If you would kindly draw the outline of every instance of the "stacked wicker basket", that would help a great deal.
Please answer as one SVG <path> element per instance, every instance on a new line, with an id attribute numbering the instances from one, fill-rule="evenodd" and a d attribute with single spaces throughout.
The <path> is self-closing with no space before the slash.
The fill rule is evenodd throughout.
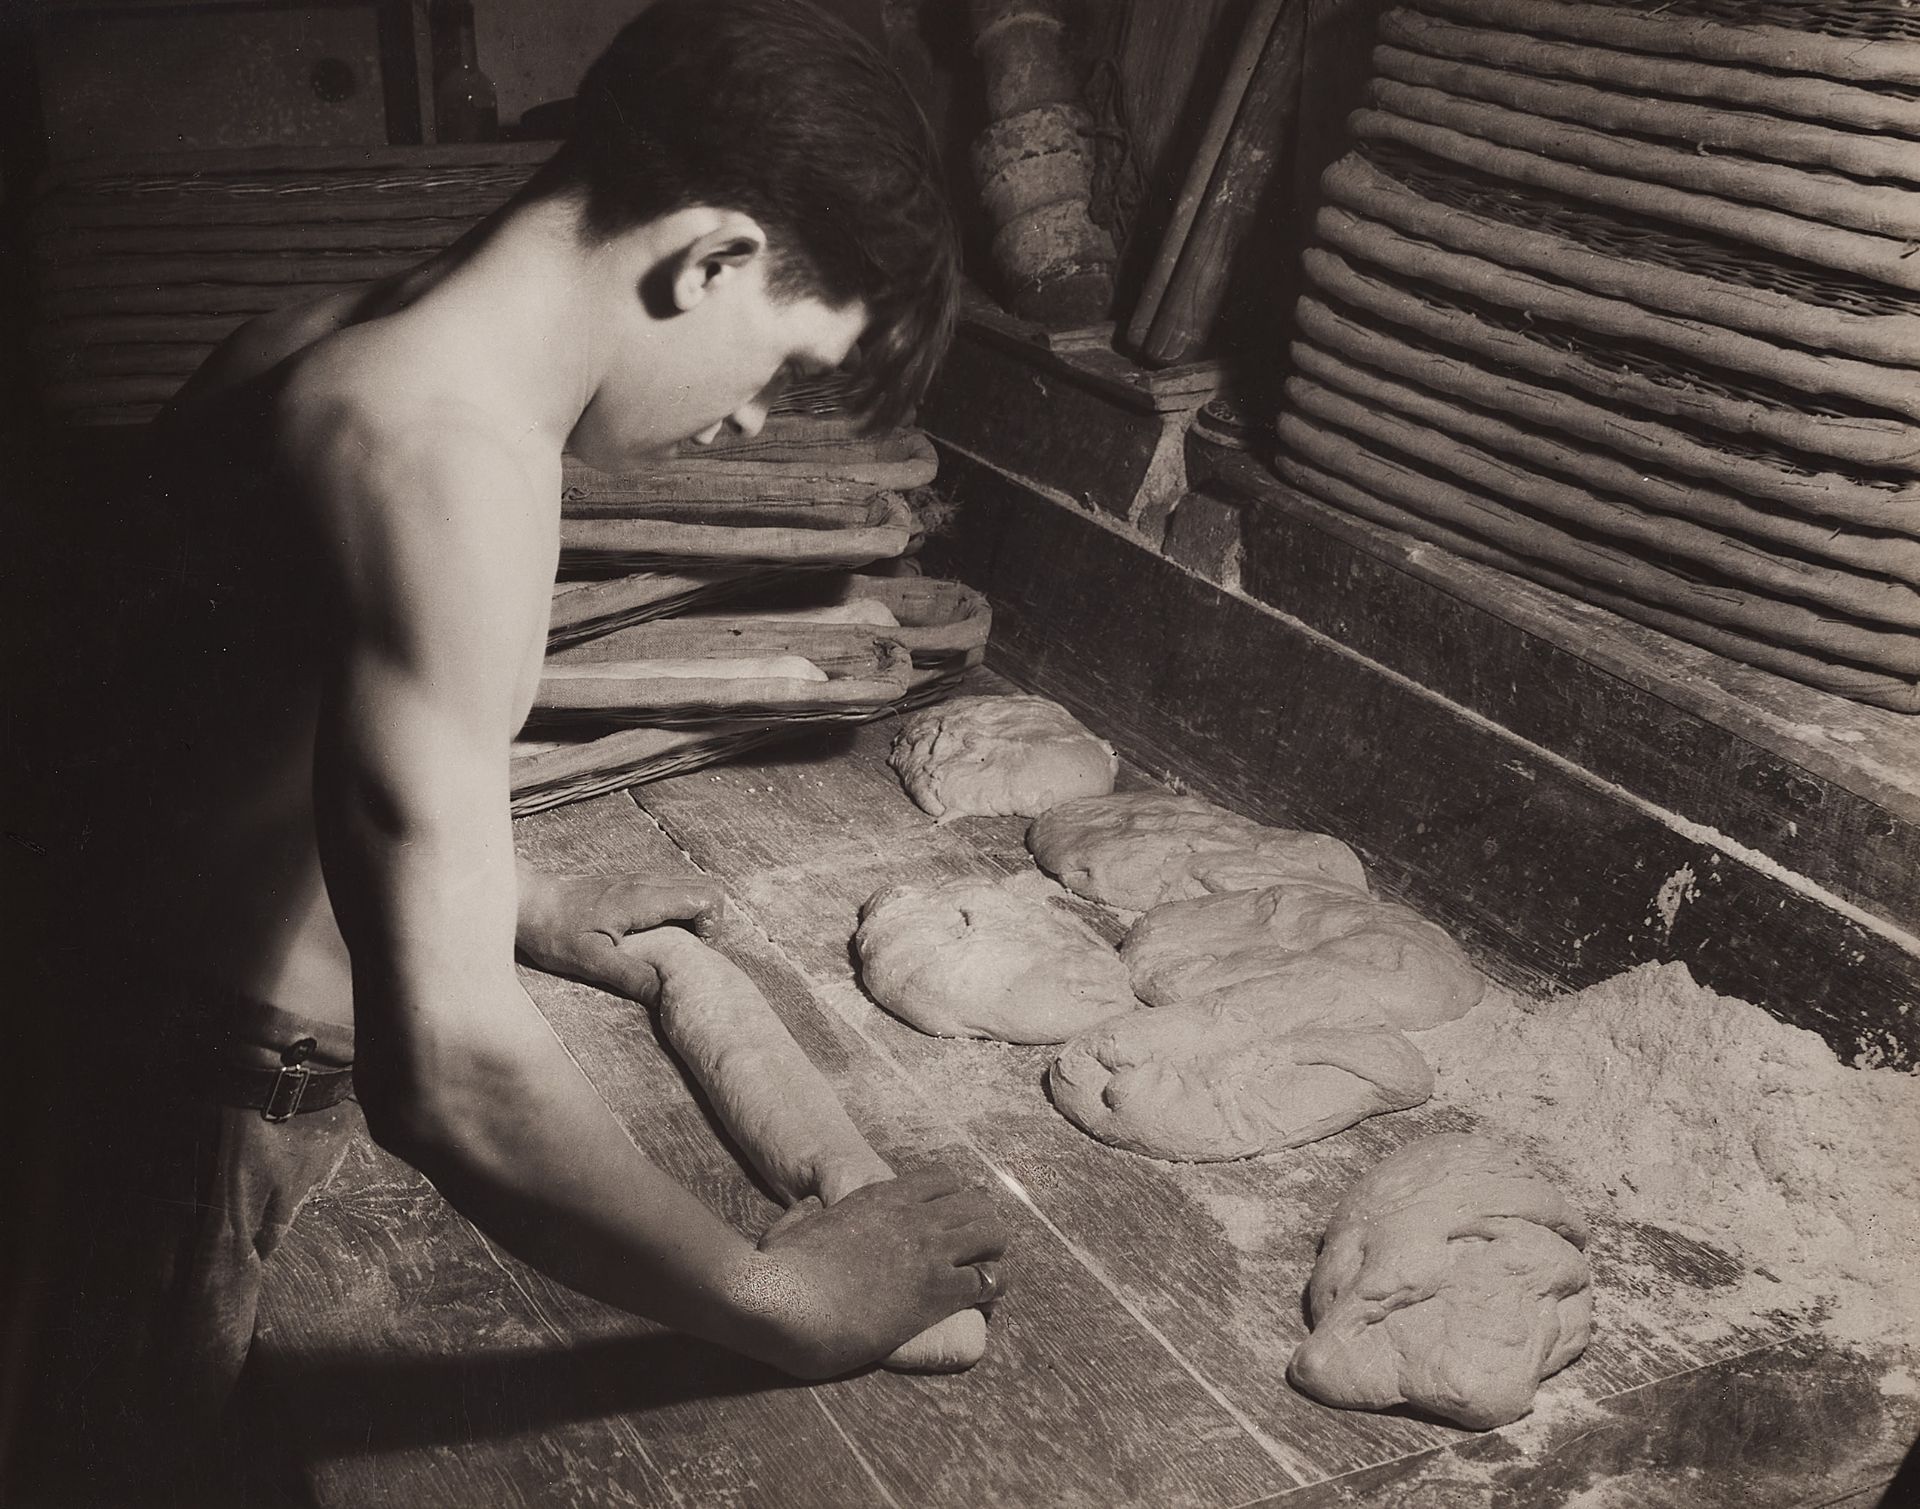
<path id="1" fill-rule="evenodd" d="M 513 762 L 515 812 L 529 812 L 709 762 L 771 738 L 798 723 L 864 719 L 941 695 L 983 652 L 989 616 L 979 596 L 953 583 L 855 570 L 895 561 L 911 547 L 914 523 L 903 493 L 933 481 L 937 462 L 924 434 L 910 428 L 870 438 L 849 432 L 829 382 L 785 393 L 762 436 L 616 478 L 569 466 L 562 503 L 562 566 L 550 617 L 550 669 Z M 545 144 L 428 149 L 285 150 L 97 161 L 64 169 L 33 206 L 33 253 L 40 317 L 34 333 L 52 413 L 71 425 L 137 424 L 154 415 L 220 339 L 248 317 L 415 265 L 507 200 L 545 155 Z M 700 674 L 701 663 L 797 655 L 826 680 Z M 895 624 L 818 621 L 844 603 L 879 604 Z M 679 675 L 647 674 L 675 660 Z"/>
<path id="2" fill-rule="evenodd" d="M 766 742 L 801 724 L 864 721 L 942 697 L 983 654 L 991 617 L 983 597 L 955 583 L 896 572 L 915 535 L 904 491 L 933 481 L 938 463 L 925 435 L 907 429 L 868 439 L 846 434 L 831 414 L 804 414 L 790 400 L 758 440 L 614 478 L 569 465 L 563 499 L 561 576 L 554 589 L 547 667 L 528 728 L 513 748 L 513 811 L 521 815 L 696 767 Z M 724 661 L 798 656 L 825 673 L 825 681 L 724 675 Z M 714 662 L 713 675 L 657 674 L 661 662 Z"/>
<path id="3" fill-rule="evenodd" d="M 1352 116 L 1355 148 L 1328 170 L 1297 316 L 1279 471 L 1311 495 L 1744 661 L 1862 701 L 1920 712 L 1920 11 L 1897 0 L 1681 0 L 1655 7 L 1543 0 L 1422 0 L 1383 16 L 1369 104 Z"/>

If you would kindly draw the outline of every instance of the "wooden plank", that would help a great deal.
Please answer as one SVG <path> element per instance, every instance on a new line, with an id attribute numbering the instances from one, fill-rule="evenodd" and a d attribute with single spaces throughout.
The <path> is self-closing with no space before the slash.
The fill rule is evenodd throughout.
<path id="1" fill-rule="evenodd" d="M 314 1502 L 321 1505 L 538 1504 L 545 1481 L 609 1480 L 616 1451 L 629 1458 L 617 1471 L 636 1502 L 670 1502 L 668 1480 L 650 1458 L 595 1421 L 619 1408 L 643 1409 L 657 1389 L 658 1370 L 677 1350 L 672 1339 L 636 1328 L 623 1342 L 579 1350 L 529 1303 L 478 1235 L 412 1170 L 378 1151 L 362 1135 L 331 1185 L 311 1200 L 268 1267 L 252 1367 Z"/>
<path id="2" fill-rule="evenodd" d="M 976 337 L 968 326 L 950 349 L 941 378 L 924 406 L 923 421 L 944 440 L 965 447 L 991 446 L 1039 483 L 1150 531 L 1161 527 L 1184 485 L 1181 439 L 1185 415 L 1163 416 L 1122 406 L 1103 395 L 1049 371 L 1028 353 Z"/>
<path id="3" fill-rule="evenodd" d="M 268 1269 L 257 1362 L 262 1387 L 318 1504 L 441 1506 L 554 1503 L 804 1505 L 817 1509 L 887 1505 L 886 1495 L 812 1401 L 779 1373 L 581 1297 L 493 1248 L 416 1173 L 360 1137 L 337 1179 L 307 1207 Z M 643 1148 L 728 1218 L 751 1229 L 764 1224 L 766 1203 L 746 1184 L 651 1030 L 645 1009 L 528 971 L 523 978 L 557 1025 L 593 1014 L 599 1026 L 582 1061 Z"/>
<path id="4" fill-rule="evenodd" d="M 1920 1423 L 1911 1387 L 1912 1354 L 1862 1354 L 1798 1337 L 1611 1400 L 1593 1409 L 1572 1411 L 1283 1495 L 1244 1509 L 1322 1509 L 1419 1504 L 1424 1509 L 1481 1509 L 1492 1503 L 1545 1509 L 1597 1502 L 1631 1504 L 1637 1509 L 1859 1509 L 1908 1503 L 1890 1485 Z"/>
<path id="5" fill-rule="evenodd" d="M 872 1007 L 858 988 L 846 949 L 859 905 L 874 889 L 900 881 L 1031 872 L 1020 819 L 964 819 L 937 826 L 909 803 L 883 762 L 889 731 L 881 725 L 853 734 L 830 761 L 763 760 L 654 784 L 635 794 L 700 865 L 719 877 L 814 986 L 913 1082 L 920 1096 L 951 1104 L 969 1144 L 1015 1185 L 1107 1282 L 1264 1435 L 1299 1476 L 1331 1477 L 1453 1438 L 1448 1429 L 1397 1418 L 1325 1410 L 1294 1392 L 1284 1379 L 1285 1364 L 1304 1333 L 1299 1300 L 1326 1214 L 1353 1178 L 1409 1137 L 1472 1124 L 1444 1106 L 1384 1118 L 1287 1155 L 1224 1165 L 1170 1165 L 1111 1150 L 1085 1137 L 1049 1108 L 1041 1085 L 1051 1049 L 932 1040 Z M 1716 1326 L 1704 1321 L 1707 1294 L 1740 1271 L 1722 1254 L 1593 1213 L 1599 1315 L 1596 1341 L 1578 1367 L 1548 1386 L 1550 1399 L 1606 1397 L 1747 1349 L 1775 1334 L 1770 1326 Z M 978 691 L 1005 685 L 976 672 L 968 681 Z"/>
<path id="6" fill-rule="evenodd" d="M 1384 884 L 1459 936 L 1504 978 L 1577 988 L 1649 959 L 1683 959 L 1702 983 L 1821 1033 L 1845 1058 L 1920 1063 L 1920 960 L 1898 928 L 1547 753 L 1298 623 L 1185 573 L 1089 515 L 1074 514 L 952 447 L 942 456 L 949 494 L 961 504 L 950 531 L 929 544 L 929 566 L 986 591 L 994 603 L 997 664 L 1096 720 L 1127 754 L 1265 820 L 1333 832 L 1355 846 Z"/>
<path id="7" fill-rule="evenodd" d="M 1247 505 L 1242 579 L 1249 593 L 1605 778 L 1773 857 L 1849 899 L 1913 929 L 1920 922 L 1920 720 L 1845 701 L 1759 673 L 1326 507 L 1281 485 L 1251 459 L 1210 449 L 1202 459 L 1212 489 Z"/>
<path id="8" fill-rule="evenodd" d="M 1008 1261 L 1011 1294 L 996 1313 L 988 1358 L 966 1376 L 922 1379 L 871 1371 L 813 1391 L 832 1426 L 875 1471 L 896 1503 L 920 1506 L 997 1504 L 1228 1505 L 1288 1485 L 1288 1475 L 1108 1294 L 1026 1207 L 1007 1194 L 963 1143 L 941 1102 L 918 1091 L 817 998 L 780 952 L 747 927 L 731 931 L 726 950 L 747 970 L 882 1155 L 900 1168 L 939 1157 L 984 1183 L 1014 1227 L 1018 1243 Z M 646 1015 L 584 988 L 530 977 L 529 984 L 563 1038 L 647 1149 L 741 1227 L 754 1230 L 774 1213 L 714 1137 L 686 1135 L 655 1143 L 659 1103 L 673 1100 L 687 1129 L 692 1098 L 665 1081 L 672 1069 L 649 1059 Z M 689 862 L 671 839 L 623 798 L 606 798 L 521 821 L 519 844 L 537 865 L 583 872 L 684 872 Z M 703 775 L 677 778 L 698 787 Z"/>

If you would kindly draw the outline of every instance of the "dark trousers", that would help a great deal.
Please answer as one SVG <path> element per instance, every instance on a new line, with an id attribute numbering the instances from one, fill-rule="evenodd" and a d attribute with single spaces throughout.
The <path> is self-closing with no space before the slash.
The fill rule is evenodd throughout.
<path id="1" fill-rule="evenodd" d="M 265 1265 L 304 1203 L 337 1169 L 360 1117 L 352 1101 L 271 1123 L 257 1110 L 221 1105 L 194 1091 L 192 1064 L 175 1069 L 160 1053 L 72 1055 L 43 1127 L 36 1195 L 29 1203 L 15 1321 L 30 1334 L 12 1339 L 27 1366 L 16 1370 L 11 1503 L 136 1505 L 211 1502 L 204 1484 L 221 1436 L 222 1417 L 250 1348 Z M 316 1066 L 351 1063 L 351 1033 L 270 1008 L 245 1005 L 226 1015 L 215 1051 L 244 1066 L 305 1036 L 319 1041 Z"/>

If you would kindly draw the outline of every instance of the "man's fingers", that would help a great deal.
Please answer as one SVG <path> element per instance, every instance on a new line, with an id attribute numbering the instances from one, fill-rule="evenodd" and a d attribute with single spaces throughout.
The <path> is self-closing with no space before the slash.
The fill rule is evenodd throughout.
<path id="1" fill-rule="evenodd" d="M 946 1269 L 938 1285 L 939 1302 L 961 1308 L 979 1305 L 996 1300 L 1006 1292 L 1004 1278 L 998 1264 L 990 1259 L 975 1264 L 959 1265 Z"/>
<path id="2" fill-rule="evenodd" d="M 623 884 L 618 894 L 618 906 L 627 916 L 626 925 L 630 927 L 648 927 L 671 921 L 692 922 L 696 931 L 706 936 L 718 926 L 725 904 L 725 891 L 717 883 L 702 879 L 676 879 L 672 880 L 632 879 Z"/>
<path id="3" fill-rule="evenodd" d="M 934 1204 L 933 1213 L 941 1226 L 950 1228 L 961 1227 L 996 1218 L 996 1207 L 991 1197 L 983 1190 L 974 1186 L 965 1186 L 943 1197 Z"/>
<path id="4" fill-rule="evenodd" d="M 1009 1244 L 1010 1234 L 1004 1224 L 997 1219 L 989 1218 L 961 1227 L 950 1229 L 941 1234 L 939 1247 L 949 1261 L 957 1265 L 990 1262 L 1003 1256 Z"/>
<path id="5" fill-rule="evenodd" d="M 779 1215 L 760 1236 L 759 1241 L 762 1245 L 788 1228 L 818 1213 L 823 1208 L 820 1198 L 807 1194 Z"/>

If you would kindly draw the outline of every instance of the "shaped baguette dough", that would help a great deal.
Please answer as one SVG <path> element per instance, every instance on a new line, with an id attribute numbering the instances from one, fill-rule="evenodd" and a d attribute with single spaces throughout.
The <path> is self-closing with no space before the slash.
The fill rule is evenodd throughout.
<path id="1" fill-rule="evenodd" d="M 1169 903 L 1151 909 L 1128 934 L 1120 949 L 1140 998 L 1159 1007 L 1214 1001 L 1258 1013 L 1278 1005 L 1308 1004 L 1324 1019 L 1352 1024 L 1381 1023 L 1406 1031 L 1424 1030 L 1463 1015 L 1482 999 L 1486 981 L 1446 933 L 1408 909 L 1336 886 L 1296 882 Z"/>
<path id="2" fill-rule="evenodd" d="M 542 679 L 639 679 L 660 678 L 683 679 L 778 679 L 824 682 L 830 679 L 826 672 L 809 660 L 796 654 L 760 657 L 698 659 L 650 659 L 546 664 L 542 670 Z"/>
<path id="3" fill-rule="evenodd" d="M 1055 1043 L 1114 1015 L 1139 1009 L 1125 966 L 1111 947 L 1041 899 L 1012 894 L 995 881 L 961 880 L 933 885 L 899 885 L 879 891 L 864 904 L 855 941 L 864 985 L 883 1007 L 919 1030 L 937 1036 L 990 1038 L 1013 1043 Z"/>
<path id="4" fill-rule="evenodd" d="M 959 696 L 909 716 L 895 739 L 888 759 L 914 802 L 938 820 L 971 815 L 1034 815 L 1070 799 L 1111 791 L 1119 761 L 1111 745 L 1093 735 L 1060 705 L 1038 695 Z"/>
<path id="5" fill-rule="evenodd" d="M 787 1199 L 816 1182 L 816 1171 L 785 1143 L 783 1128 L 804 1125 L 809 1146 L 838 1148 L 861 1173 L 841 1197 L 859 1187 L 894 1177 L 891 1167 L 867 1145 L 822 1074 L 780 1024 L 750 978 L 729 959 L 678 928 L 663 928 L 628 938 L 620 951 L 647 960 L 657 976 L 661 1029 L 710 1098 L 716 1112 L 750 1163 Z M 983 1357 L 988 1337 L 985 1313 L 972 1307 L 947 1316 L 895 1349 L 881 1365 L 902 1372 L 954 1372 L 971 1368 Z M 795 1203 L 796 1209 L 818 1198 L 809 1194 Z"/>
<path id="6" fill-rule="evenodd" d="M 1165 902 L 1301 879 L 1343 885 L 1364 893 L 1368 886 L 1360 861 L 1345 844 L 1327 835 L 1264 826 L 1197 797 L 1156 790 L 1091 797 L 1056 805 L 1030 827 L 1027 844 L 1038 863 L 1076 893 L 1121 909 L 1144 911 Z"/>
<path id="7" fill-rule="evenodd" d="M 1224 1161 L 1275 1151 L 1325 1137 L 1371 1115 L 1418 1105 L 1432 1094 L 1432 1071 L 1407 1038 L 1388 1027 L 1328 1027 L 1307 1010 L 1258 1013 L 1204 1004 L 1140 1012 L 1097 1026 L 1067 1042 L 1051 1067 L 1048 1080 L 1056 1106 L 1075 1124 L 1102 1141 L 1145 1155 L 1175 1161 Z"/>
<path id="8" fill-rule="evenodd" d="M 1405 1404 L 1470 1428 L 1489 1429 L 1528 1414 L 1539 1382 L 1579 1357 L 1590 1337 L 1592 1302 L 1585 1222 L 1556 1189 L 1500 1143 L 1464 1133 L 1415 1140 L 1376 1166 L 1348 1189 L 1329 1222 L 1307 1291 L 1313 1331 L 1291 1358 L 1287 1376 L 1297 1388 L 1326 1404 L 1377 1410 Z"/>

